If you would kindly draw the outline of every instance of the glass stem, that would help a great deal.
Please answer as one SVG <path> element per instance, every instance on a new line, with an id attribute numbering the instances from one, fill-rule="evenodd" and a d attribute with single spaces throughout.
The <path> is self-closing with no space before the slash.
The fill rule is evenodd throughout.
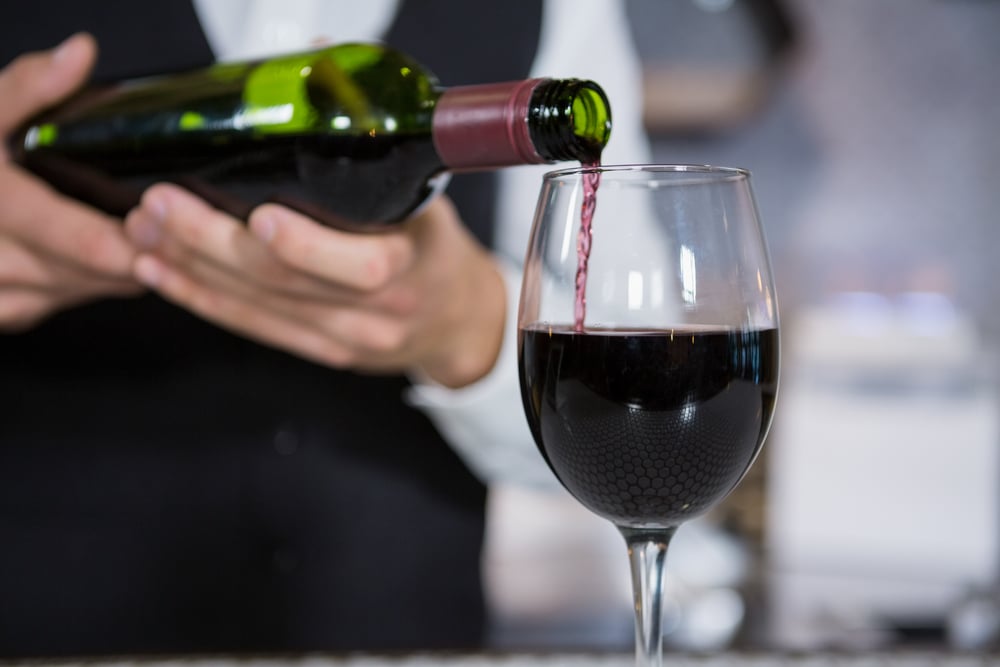
<path id="1" fill-rule="evenodd" d="M 618 527 L 628 546 L 633 593 L 635 617 L 636 667 L 659 667 L 663 664 L 662 649 L 664 575 L 667 548 L 677 528 L 653 529 L 642 529 Z"/>

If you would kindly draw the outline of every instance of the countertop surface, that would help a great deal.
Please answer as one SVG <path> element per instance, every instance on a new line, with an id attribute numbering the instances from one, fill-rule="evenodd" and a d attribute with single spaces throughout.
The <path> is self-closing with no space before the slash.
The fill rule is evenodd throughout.
<path id="1" fill-rule="evenodd" d="M 636 661 L 630 653 L 532 653 L 528 652 L 475 654 L 419 652 L 402 654 L 370 654 L 364 653 L 336 655 L 240 656 L 199 655 L 183 656 L 112 656 L 73 658 L 0 659 L 0 667 L 51 665 L 64 667 L 356 667 L 634 667 Z M 706 654 L 664 654 L 664 667 L 1000 667 L 1000 653 L 956 653 L 933 650 L 901 651 L 865 653 L 747 653 L 725 652 Z"/>

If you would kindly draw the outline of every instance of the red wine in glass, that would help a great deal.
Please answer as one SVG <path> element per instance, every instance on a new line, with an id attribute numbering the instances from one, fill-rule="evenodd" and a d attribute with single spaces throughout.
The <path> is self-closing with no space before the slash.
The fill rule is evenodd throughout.
<path id="1" fill-rule="evenodd" d="M 747 471 L 761 447 L 774 408 L 778 374 L 778 336 L 776 328 L 757 330 L 622 330 L 589 328 L 583 332 L 562 328 L 529 327 L 520 331 L 520 369 L 525 411 L 535 440 L 561 483 L 587 508 L 621 526 L 674 526 L 704 513 L 730 492 Z"/>

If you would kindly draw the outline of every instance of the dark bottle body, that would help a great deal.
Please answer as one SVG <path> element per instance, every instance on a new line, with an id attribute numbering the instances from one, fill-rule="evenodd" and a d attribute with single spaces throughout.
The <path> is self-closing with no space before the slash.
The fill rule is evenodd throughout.
<path id="1" fill-rule="evenodd" d="M 121 217 L 137 203 L 142 191 L 154 182 L 167 181 L 182 185 L 229 213 L 245 219 L 253 207 L 264 202 L 281 202 L 335 227 L 370 228 L 406 218 L 445 182 L 450 169 L 489 169 L 520 163 L 576 159 L 578 154 L 600 153 L 610 128 L 610 113 L 599 87 L 586 81 L 582 103 L 574 91 L 555 102 L 564 108 L 554 115 L 546 106 L 559 80 L 539 80 L 447 89 L 439 87 L 435 77 L 405 55 L 377 44 L 352 44 L 249 63 L 224 64 L 194 72 L 127 82 L 106 89 L 88 91 L 16 136 L 12 149 L 16 160 L 69 195 Z M 579 123 L 587 113 L 596 117 L 590 125 Z"/>

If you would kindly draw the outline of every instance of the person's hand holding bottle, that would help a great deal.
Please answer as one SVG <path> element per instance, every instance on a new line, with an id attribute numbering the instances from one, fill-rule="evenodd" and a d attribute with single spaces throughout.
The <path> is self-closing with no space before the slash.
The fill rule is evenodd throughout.
<path id="1" fill-rule="evenodd" d="M 502 279 L 490 255 L 465 231 L 448 199 L 440 196 L 404 224 L 379 234 L 354 234 L 333 230 L 278 205 L 264 205 L 254 212 L 249 225 L 222 213 L 182 189 L 167 185 L 153 186 L 122 228 L 122 221 L 62 195 L 15 164 L 0 143 L 0 332 L 28 329 L 55 312 L 93 299 L 142 293 L 144 285 L 206 319 L 242 335 L 326 365 L 365 372 L 414 372 L 447 386 L 460 387 L 477 380 L 491 370 L 501 343 L 506 298 Z M 0 72 L 0 136 L 5 139 L 30 118 L 65 99 L 84 84 L 98 51 L 92 38 L 80 34 L 51 51 L 23 55 Z"/>
<path id="2" fill-rule="evenodd" d="M 255 340 L 329 366 L 369 372 L 415 372 L 448 387 L 462 387 L 489 373 L 500 350 L 506 309 L 505 286 L 493 258 L 465 229 L 447 197 L 438 196 L 406 222 L 377 233 L 351 233 L 325 227 L 290 209 L 269 203 L 255 209 L 247 224 L 212 207 L 186 191 L 171 185 L 156 185 L 146 192 L 141 205 L 126 217 L 127 234 L 143 251 L 134 266 L 137 278 L 164 297 L 221 326 Z"/>
<path id="3" fill-rule="evenodd" d="M 83 85 L 96 58 L 96 45 L 90 36 L 76 35 L 51 51 L 24 54 L 0 71 L 0 179 L 0 331 L 15 331 L 30 328 L 59 310 L 98 298 L 136 294 L 143 290 L 131 273 L 135 250 L 124 234 L 119 220 L 56 193 L 51 187 L 12 163 L 6 149 L 6 140 L 20 125 L 39 112 L 61 101 Z"/>

